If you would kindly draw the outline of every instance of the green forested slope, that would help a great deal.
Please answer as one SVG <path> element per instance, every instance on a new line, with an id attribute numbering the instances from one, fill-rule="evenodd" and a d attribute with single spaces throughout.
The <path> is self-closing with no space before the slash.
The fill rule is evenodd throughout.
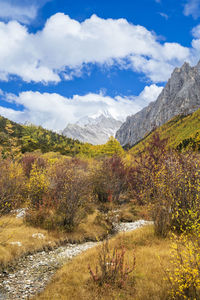
<path id="1" fill-rule="evenodd" d="M 40 126 L 30 125 L 21 125 L 11 121 L 1 116 L 0 117 L 0 146 L 4 153 L 9 152 L 12 148 L 12 152 L 22 152 L 22 153 L 35 151 L 36 150 L 41 150 L 42 153 L 50 152 L 51 151 L 58 152 L 64 155 L 73 156 L 77 155 L 81 156 L 92 157 L 97 157 L 107 155 L 111 155 L 115 153 L 122 154 L 123 150 L 118 141 L 111 137 L 108 142 L 104 145 L 99 145 L 95 146 L 87 143 L 83 143 L 77 140 L 74 140 L 61 135 L 49 130 L 44 129 Z"/>
<path id="2" fill-rule="evenodd" d="M 185 150 L 195 150 L 200 151 L 200 109 L 192 114 L 185 116 L 180 115 L 175 117 L 171 120 L 165 124 L 155 130 L 160 134 L 161 139 L 168 138 L 168 147 L 177 149 L 182 151 Z M 144 150 L 145 146 L 151 138 L 153 132 L 148 134 L 145 138 L 130 149 L 130 153 L 135 154 L 139 152 Z"/>
<path id="3" fill-rule="evenodd" d="M 78 153 L 82 143 L 79 142 L 72 139 L 67 138 L 54 132 L 45 129 L 40 126 L 36 126 L 32 125 L 27 126 L 18 124 L 0 116 L 0 145 L 6 146 L 13 138 L 19 147 L 20 145 L 22 153 L 26 152 L 30 152 L 39 149 L 44 153 L 46 152 L 53 151 L 59 152 L 62 154 L 69 155 Z"/>

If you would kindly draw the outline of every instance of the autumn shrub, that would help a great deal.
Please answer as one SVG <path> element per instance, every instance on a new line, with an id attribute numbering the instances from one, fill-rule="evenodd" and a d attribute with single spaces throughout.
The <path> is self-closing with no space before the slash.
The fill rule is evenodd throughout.
<path id="1" fill-rule="evenodd" d="M 195 223 L 195 219 L 199 217 L 199 209 L 200 201 L 199 203 L 200 181 L 200 166 L 198 157 L 193 154 L 179 154 L 174 152 L 167 156 L 165 161 L 157 173 L 155 178 L 154 201 L 152 206 L 153 216 L 155 223 L 155 229 L 157 234 L 165 236 L 170 228 L 180 233 L 185 230 L 190 228 L 191 224 Z"/>
<path id="2" fill-rule="evenodd" d="M 30 177 L 27 186 L 28 196 L 29 202 L 29 206 L 34 209 L 39 209 L 39 208 L 43 203 L 43 197 L 47 194 L 49 187 L 49 179 L 47 175 L 47 170 L 42 168 L 35 163 L 33 163 L 32 168 L 30 172 Z"/>
<path id="3" fill-rule="evenodd" d="M 36 227 L 40 227 L 47 230 L 62 230 L 63 228 L 61 225 L 62 216 L 58 214 L 55 208 L 54 203 L 52 203 L 52 199 L 50 199 L 47 191 L 47 194 L 43 195 L 42 200 L 42 201 L 37 208 L 35 207 L 30 206 L 26 212 L 25 218 L 25 222 L 32 225 Z"/>
<path id="4" fill-rule="evenodd" d="M 107 233 L 114 233 L 116 230 L 116 226 L 119 222 L 119 216 L 113 210 L 109 209 L 109 210 L 105 212 L 101 212 L 99 211 L 95 219 L 95 224 L 100 225 L 106 229 Z"/>
<path id="5" fill-rule="evenodd" d="M 167 140 L 161 140 L 159 134 L 156 132 L 152 137 L 148 144 L 145 148 L 145 152 L 140 153 L 135 159 L 131 167 L 129 167 L 127 176 L 128 180 L 128 187 L 130 191 L 131 197 L 137 204 L 142 205 L 148 204 L 152 202 L 154 198 L 155 188 L 156 190 L 155 183 L 155 178 L 162 164 L 165 160 L 165 156 L 167 152 L 166 146 Z"/>
<path id="6" fill-rule="evenodd" d="M 24 200 L 25 184 L 25 179 L 24 177 L 22 168 L 20 164 L 9 159 L 0 159 L 0 214 L 6 214 L 10 212 L 11 210 L 16 208 L 20 206 L 25 199 Z"/>
<path id="7" fill-rule="evenodd" d="M 21 160 L 21 163 L 25 174 L 29 179 L 31 171 L 34 164 L 37 165 L 38 168 L 46 168 L 47 164 L 45 160 L 42 156 L 37 153 L 28 153 L 24 154 Z"/>
<path id="8" fill-rule="evenodd" d="M 91 185 L 89 179 L 89 173 L 87 169 L 87 163 L 78 159 L 60 159 L 46 169 L 40 168 L 34 163 L 30 172 L 29 189 L 30 208 L 25 219 L 30 223 L 49 229 L 54 229 L 58 228 L 70 231 L 74 229 L 86 215 L 86 211 L 85 208 L 91 200 Z"/>
<path id="9" fill-rule="evenodd" d="M 171 287 L 170 294 L 170 298 L 175 299 L 193 299 L 200 300 L 200 218 L 195 218 L 198 216 L 191 216 L 194 214 L 190 211 L 191 219 L 195 220 L 193 224 L 191 224 L 189 228 L 180 235 L 174 234 L 172 235 L 171 254 L 170 269 L 165 270 L 166 276 L 169 282 Z"/>
<path id="10" fill-rule="evenodd" d="M 151 216 L 154 221 L 156 234 L 162 236 L 166 236 L 169 230 L 170 226 L 170 209 L 171 201 L 166 192 L 165 196 L 162 189 L 164 185 L 169 191 L 170 187 L 170 183 L 166 175 L 165 168 L 167 161 L 168 157 L 171 157 L 172 153 L 166 150 L 167 139 L 161 140 L 159 135 L 156 131 L 152 137 L 147 146 L 144 153 L 140 153 L 131 167 L 129 168 L 128 177 L 129 188 L 133 201 L 138 204 L 141 205 L 149 206 L 151 212 Z"/>
<path id="11" fill-rule="evenodd" d="M 88 267 L 92 280 L 100 286 L 104 285 L 111 286 L 116 286 L 122 289 L 125 285 L 129 275 L 131 273 L 135 270 L 136 258 L 133 252 L 133 258 L 132 262 L 126 261 L 126 251 L 124 247 L 119 248 L 121 249 L 114 248 L 112 251 L 109 247 L 109 244 L 107 240 L 103 242 L 98 255 L 98 262 L 96 266 L 95 271 L 93 271 L 90 265 Z"/>
<path id="12" fill-rule="evenodd" d="M 128 200 L 122 197 L 127 191 L 127 170 L 125 166 L 121 157 L 115 155 L 110 158 L 104 158 L 100 165 L 95 171 L 92 178 L 93 184 L 93 189 L 94 193 L 97 197 L 100 203 L 110 202 L 119 203 L 123 202 Z"/>
<path id="13" fill-rule="evenodd" d="M 71 230 L 78 225 L 85 215 L 85 204 L 91 201 L 91 185 L 89 180 L 89 176 L 86 163 L 76 159 L 71 160 L 67 160 L 61 165 L 60 163 L 56 164 L 54 169 L 55 171 L 51 178 L 50 191 L 52 199 L 56 204 L 56 212 L 60 217 L 60 225 L 66 229 Z"/>
<path id="14" fill-rule="evenodd" d="M 189 225 L 193 221 L 188 213 L 190 211 L 199 211 L 198 206 L 199 208 L 200 168 L 199 157 L 197 154 L 189 153 L 182 154 L 175 151 L 166 150 L 166 141 L 161 141 L 157 133 L 155 134 L 147 147 L 146 152 L 141 154 L 136 160 L 135 164 L 129 170 L 128 177 L 129 187 L 133 197 L 139 205 L 147 204 L 151 207 L 152 217 L 154 221 L 156 234 L 162 236 L 166 236 L 171 229 L 180 232 Z"/>
<path id="15" fill-rule="evenodd" d="M 40 205 L 37 209 L 32 207 L 27 210 L 26 213 L 25 217 L 25 221 L 30 224 L 37 227 L 41 227 L 48 230 L 51 230 L 56 228 L 54 221 L 53 223 L 53 218 L 51 218 L 51 217 L 50 210 L 45 207 L 42 205 Z M 51 219 L 51 222 L 50 220 Z"/>

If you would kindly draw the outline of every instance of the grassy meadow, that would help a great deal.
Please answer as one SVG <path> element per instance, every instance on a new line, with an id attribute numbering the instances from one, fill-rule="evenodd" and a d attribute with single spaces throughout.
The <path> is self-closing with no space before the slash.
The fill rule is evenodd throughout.
<path id="1" fill-rule="evenodd" d="M 99 246 L 86 252 L 65 265 L 62 269 L 57 272 L 52 281 L 44 292 L 35 298 L 36 300 L 53 299 L 79 299 L 81 300 L 86 299 L 90 300 L 95 299 L 142 299 L 169 299 L 168 289 L 169 291 L 169 285 L 165 277 L 164 268 L 169 267 L 170 251 L 170 240 L 155 237 L 154 231 L 152 226 L 148 226 L 130 233 L 121 234 L 111 240 L 110 245 L 111 248 L 115 247 L 119 248 L 123 245 L 126 249 L 126 259 L 130 264 L 133 260 L 133 252 L 136 257 L 136 264 L 135 268 L 129 277 L 124 288 L 118 288 L 117 286 L 107 285 L 100 286 L 92 280 L 91 276 L 88 270 L 88 262 L 94 270 L 98 260 L 98 256 L 101 246 Z"/>

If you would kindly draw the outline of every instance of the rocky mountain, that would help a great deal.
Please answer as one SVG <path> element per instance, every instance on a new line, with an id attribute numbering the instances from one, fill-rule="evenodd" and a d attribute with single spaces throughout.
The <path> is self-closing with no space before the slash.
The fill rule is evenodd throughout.
<path id="1" fill-rule="evenodd" d="M 134 115 L 127 117 L 126 121 L 122 125 L 116 134 L 116 138 L 118 139 L 122 146 L 129 144 L 131 147 L 135 144 L 156 127 L 160 126 L 165 123 L 171 119 L 175 116 L 181 114 L 187 115 L 197 110 L 200 106 L 200 61 L 196 66 L 192 67 L 186 62 L 181 68 L 175 68 L 171 76 L 166 85 L 159 96 L 155 102 L 152 102 L 146 107 Z"/>
<path id="2" fill-rule="evenodd" d="M 115 136 L 116 132 L 120 127 L 122 124 L 122 122 L 113 118 L 107 111 L 102 111 L 104 112 L 99 112 L 98 114 L 91 116 L 82 118 L 77 122 L 74 124 L 68 124 L 66 128 L 63 130 L 62 134 L 67 137 L 79 140 L 79 141 L 86 142 L 96 145 L 101 144 L 103 144 L 107 142 L 110 136 Z"/>

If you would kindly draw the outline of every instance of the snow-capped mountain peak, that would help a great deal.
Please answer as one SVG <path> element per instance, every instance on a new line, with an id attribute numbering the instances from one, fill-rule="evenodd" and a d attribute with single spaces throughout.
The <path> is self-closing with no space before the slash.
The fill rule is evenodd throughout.
<path id="1" fill-rule="evenodd" d="M 96 113 L 88 116 L 85 116 L 80 119 L 75 123 L 76 125 L 83 126 L 91 124 L 97 124 L 102 121 L 102 120 L 106 118 L 106 119 L 109 118 L 114 119 L 113 117 L 108 111 L 104 110 L 100 110 Z"/>
<path id="2" fill-rule="evenodd" d="M 122 123 L 121 121 L 117 120 L 114 118 L 112 116 L 108 111 L 104 110 L 100 110 L 95 114 L 88 116 L 83 117 L 78 121 L 74 124 L 68 124 L 66 128 L 63 130 L 62 134 L 68 137 L 75 139 L 77 139 L 83 142 L 87 142 L 93 144 L 102 144 L 106 143 L 110 136 L 115 136 L 116 131 L 118 130 Z"/>

